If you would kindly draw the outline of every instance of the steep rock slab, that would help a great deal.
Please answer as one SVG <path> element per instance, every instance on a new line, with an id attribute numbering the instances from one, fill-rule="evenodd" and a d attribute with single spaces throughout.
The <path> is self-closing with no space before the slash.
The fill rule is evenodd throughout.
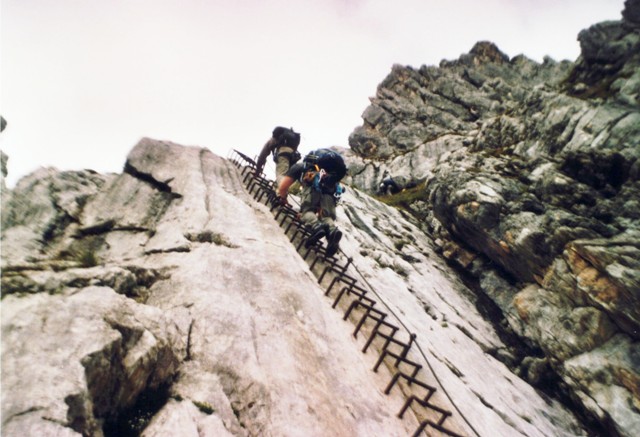
<path id="1" fill-rule="evenodd" d="M 277 226 L 266 208 L 257 204 L 243 189 L 236 170 L 226 161 L 208 152 L 192 156 L 204 170 L 179 192 L 202 194 L 189 201 L 186 195 L 172 203 L 164 217 L 189 238 L 190 252 L 161 251 L 149 254 L 146 261 L 155 266 L 176 265 L 170 279 L 155 283 L 147 303 L 161 308 L 179 322 L 182 332 L 188 335 L 187 359 L 181 367 L 171 395 L 182 407 L 171 401 L 145 431 L 149 435 L 161 435 L 171 429 L 173 423 L 190 423 L 189 428 L 212 433 L 221 423 L 234 435 L 307 433 L 317 435 L 406 435 L 417 425 L 396 418 L 387 398 L 382 394 L 368 363 L 350 339 L 350 328 L 329 308 L 323 307 L 322 294 L 308 270 Z M 177 170 L 171 184 L 179 185 L 184 178 Z M 194 220 L 186 211 L 206 211 Z M 157 160 L 165 160 L 162 153 Z"/>
<path id="2" fill-rule="evenodd" d="M 180 257 L 188 259 L 188 267 L 175 271 L 170 280 L 157 283 L 148 301 L 184 323 L 183 330 L 189 333 L 188 357 L 172 390 L 172 396 L 197 405 L 209 405 L 231 433 L 240 435 L 305 433 L 315 435 L 404 435 L 417 425 L 400 421 L 393 415 L 401 400 L 394 397 L 389 399 L 380 392 L 383 382 L 377 382 L 366 356 L 362 355 L 350 335 L 351 327 L 322 302 L 322 292 L 286 239 L 274 233 L 273 220 L 262 226 L 265 238 L 237 241 L 234 248 L 205 244 Z M 175 254 L 157 254 L 156 261 L 175 258 Z M 200 422 L 208 417 L 203 413 L 194 422 L 200 427 Z M 161 425 L 152 422 L 151 429 Z M 175 289 L 185 290 L 176 295 Z"/>
<path id="3" fill-rule="evenodd" d="M 222 427 L 231 435 L 250 435 L 263 432 L 276 434 L 304 432 L 317 435 L 406 435 L 417 426 L 408 415 L 402 421 L 394 415 L 403 399 L 384 396 L 379 388 L 384 386 L 369 369 L 373 366 L 350 339 L 350 328 L 329 308 L 319 311 L 322 293 L 289 243 L 281 234 L 265 208 L 258 205 L 245 193 L 234 165 L 204 149 L 186 147 L 144 139 L 128 157 L 128 171 L 109 179 L 101 191 L 86 199 L 76 221 L 61 229 L 58 237 L 37 260 L 13 268 L 11 277 L 3 275 L 3 284 L 11 284 L 13 294 L 4 298 L 26 308 L 15 320 L 37 317 L 40 300 L 59 298 L 43 293 L 56 293 L 71 297 L 51 306 L 61 312 L 74 310 L 73 297 L 87 295 L 86 308 L 101 304 L 102 296 L 86 293 L 81 287 L 94 283 L 114 286 L 122 294 L 148 304 L 133 306 L 161 313 L 177 333 L 176 358 L 181 362 L 169 391 L 170 399 L 146 431 L 150 435 L 168 435 L 179 425 L 206 435 L 220 435 Z M 82 365 L 74 371 L 64 368 L 60 377 L 75 381 L 73 417 L 67 419 L 66 390 L 51 400 L 36 391 L 24 392 L 25 404 L 47 404 L 46 416 L 54 415 L 60 434 L 77 429 L 100 435 L 102 419 L 123 415 L 137 395 L 156 386 L 156 377 L 143 378 L 146 384 L 122 383 L 123 393 L 115 393 L 111 386 L 99 384 L 94 399 L 82 392 Z M 3 407 L 11 411 L 12 421 L 2 429 L 9 434 L 52 427 L 28 406 L 14 414 L 12 405 L 3 396 Z M 102 321 L 91 319 L 86 324 L 87 331 L 101 330 L 128 337 L 122 341 L 138 350 L 135 340 L 150 346 L 149 336 L 119 321 L 118 331 L 109 331 Z M 3 337 L 3 359 L 22 362 L 38 355 L 26 342 L 20 350 L 7 347 L 5 340 L 23 338 L 15 323 L 7 325 Z M 112 341 L 108 350 L 91 354 L 86 361 L 88 380 L 105 382 L 101 377 L 109 368 L 108 352 L 119 351 Z M 90 246 L 95 265 L 65 264 L 54 259 L 79 244 Z M 74 341 L 59 344 L 59 357 L 75 357 Z M 46 356 L 38 359 L 51 368 L 54 364 Z M 120 306 L 116 314 L 127 313 Z M 165 167 L 174 173 L 161 173 Z"/>
<path id="4" fill-rule="evenodd" d="M 581 435 L 586 434 L 569 411 L 557 401 L 553 401 L 510 371 L 501 361 L 526 362 L 533 357 L 522 357 L 499 337 L 495 329 L 479 310 L 482 304 L 461 282 L 456 275 L 437 254 L 430 238 L 422 232 L 414 220 L 352 188 L 343 197 L 338 223 L 345 233 L 341 245 L 346 256 L 352 257 L 357 270 L 353 274 L 374 291 L 377 298 L 400 323 L 417 336 L 416 341 L 421 353 L 412 352 L 411 359 L 424 365 L 427 382 L 440 387 L 440 401 L 454 411 L 454 417 L 459 421 L 462 415 L 470 428 L 482 435 Z M 452 407 L 449 399 L 458 407 Z M 429 368 L 436 370 L 434 376 Z"/>

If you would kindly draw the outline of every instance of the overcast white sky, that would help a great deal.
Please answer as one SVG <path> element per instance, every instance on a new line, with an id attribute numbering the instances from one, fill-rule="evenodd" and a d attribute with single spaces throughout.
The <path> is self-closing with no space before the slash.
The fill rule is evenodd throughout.
<path id="1" fill-rule="evenodd" d="M 93 169 L 102 172 L 120 172 L 130 149 L 144 136 L 189 145 L 205 146 L 223 157 L 233 147 L 255 156 L 276 125 L 290 126 L 302 133 L 301 151 L 332 145 L 348 146 L 348 136 L 361 122 L 361 114 L 394 63 L 418 67 L 458 58 L 480 40 L 491 40 L 510 57 L 522 54 L 540 62 L 546 54 L 557 60 L 575 60 L 579 55 L 578 32 L 600 21 L 621 19 L 623 0 L 170 0 L 0 0 L 0 112 L 9 123 L 0 137 L 0 147 L 9 157 L 8 186 L 13 187 L 18 178 L 40 166 L 52 166 L 64 170 Z"/>

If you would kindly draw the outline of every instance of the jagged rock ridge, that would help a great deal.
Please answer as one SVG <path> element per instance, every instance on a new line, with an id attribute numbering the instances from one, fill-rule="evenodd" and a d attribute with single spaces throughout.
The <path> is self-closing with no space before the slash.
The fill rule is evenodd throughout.
<path id="1" fill-rule="evenodd" d="M 423 229 L 433 236 L 443 255 L 465 269 L 476 281 L 479 290 L 497 304 L 510 329 L 543 354 L 543 364 L 560 377 L 569 394 L 585 406 L 611 433 L 634 435 L 640 432 L 640 312 L 640 53 L 640 1 L 627 0 L 622 20 L 596 24 L 578 35 L 583 53 L 576 62 L 546 60 L 541 65 L 520 55 L 510 59 L 490 42 L 482 42 L 455 61 L 443 61 L 439 67 L 394 67 L 363 114 L 364 123 L 350 137 L 353 184 L 374 193 L 385 170 L 417 183 L 417 187 L 386 199 L 390 203 L 402 205 L 422 222 Z M 527 377 L 525 368 L 515 370 Z"/>

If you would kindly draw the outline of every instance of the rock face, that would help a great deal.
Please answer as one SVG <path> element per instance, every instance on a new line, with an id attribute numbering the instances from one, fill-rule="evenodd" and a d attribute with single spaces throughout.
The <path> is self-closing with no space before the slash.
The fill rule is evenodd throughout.
<path id="1" fill-rule="evenodd" d="M 374 291 L 382 307 L 416 339 L 416 355 L 430 384 L 439 387 L 435 401 L 454 413 L 449 420 L 467 436 L 640 436 L 640 226 L 639 165 L 640 115 L 640 0 L 627 0 L 622 21 L 597 24 L 579 34 L 583 54 L 576 62 L 546 60 L 542 65 L 520 56 L 510 59 L 491 43 L 479 42 L 470 53 L 436 67 L 393 67 L 349 141 L 350 184 L 337 213 L 343 234 L 341 258 L 350 260 L 354 275 Z M 237 165 L 204 149 L 143 138 L 130 152 L 121 175 L 41 169 L 22 179 L 12 191 L 2 185 L 1 431 L 4 436 L 46 435 L 241 436 L 403 436 L 413 434 L 419 421 L 416 411 L 397 416 L 406 399 L 400 389 L 388 390 L 384 371 L 372 372 L 377 359 L 366 352 L 351 323 L 335 310 L 308 266 L 265 206 L 248 193 Z M 411 187 L 380 202 L 371 196 L 385 170 Z"/>
<path id="2" fill-rule="evenodd" d="M 144 139 L 130 152 L 122 174 L 111 175 L 43 169 L 21 180 L 14 190 L 3 192 L 2 255 L 2 434 L 8 436 L 39 435 L 229 435 L 406 436 L 417 430 L 414 415 L 396 416 L 405 401 L 401 389 L 383 393 L 389 381 L 382 371 L 372 372 L 376 358 L 362 352 L 362 337 L 353 337 L 354 326 L 333 308 L 312 273 L 266 207 L 247 193 L 236 165 L 203 149 Z M 428 383 L 439 386 L 437 401 L 458 405 L 451 419 L 466 435 L 586 436 L 588 426 L 551 392 L 547 396 L 513 373 L 502 361 L 526 361 L 529 374 L 541 375 L 546 362 L 503 340 L 492 324 L 483 318 L 482 304 L 435 251 L 435 245 L 413 219 L 353 188 L 348 190 L 339 209 L 339 223 L 344 232 L 341 258 L 350 257 L 360 279 L 377 291 L 380 301 L 413 333 L 430 369 Z M 607 344 L 622 362 L 626 357 L 621 346 L 634 347 L 620 335 Z M 570 370 L 579 378 L 592 364 L 578 355 Z M 607 350 L 601 349 L 589 359 L 611 360 Z"/>
<path id="3" fill-rule="evenodd" d="M 145 139 L 130 152 L 123 174 L 103 176 L 88 172 L 57 172 L 46 168 L 22 180 L 13 192 L 3 193 L 3 284 L 2 321 L 3 435 L 119 435 L 122 420 L 141 398 L 165 398 L 143 435 L 349 435 L 406 435 L 410 426 L 395 417 L 346 331 L 336 321 L 337 315 L 324 306 L 313 278 L 265 209 L 246 194 L 234 166 L 204 149 L 191 148 Z"/>
<path id="4" fill-rule="evenodd" d="M 482 42 L 455 61 L 443 61 L 439 67 L 394 67 L 363 114 L 364 124 L 350 135 L 352 182 L 364 190 L 374 193 L 384 171 L 415 181 L 419 186 L 394 196 L 384 197 L 387 203 L 403 206 L 422 222 L 422 228 L 435 239 L 443 255 L 469 273 L 481 294 L 490 298 L 501 311 L 497 317 L 530 346 L 541 350 L 545 366 L 565 384 L 571 397 L 577 400 L 613 433 L 631 436 L 640 432 L 640 149 L 640 0 L 627 0 L 622 20 L 596 24 L 578 35 L 583 54 L 575 62 L 546 60 L 541 65 L 520 55 L 510 59 L 491 43 Z M 533 383 L 540 374 L 522 373 Z"/>

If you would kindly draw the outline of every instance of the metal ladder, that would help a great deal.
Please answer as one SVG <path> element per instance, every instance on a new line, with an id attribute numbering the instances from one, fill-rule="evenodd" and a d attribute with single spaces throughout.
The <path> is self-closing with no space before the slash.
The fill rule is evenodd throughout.
<path id="1" fill-rule="evenodd" d="M 275 202 L 276 198 L 274 182 L 266 178 L 264 174 L 256 174 L 257 163 L 248 156 L 234 149 L 229 154 L 227 158 L 239 169 L 245 187 L 255 200 L 268 206 L 282 229 L 317 279 L 319 284 L 325 288 L 325 296 L 332 298 L 332 307 L 345 311 L 342 319 L 351 321 L 356 327 L 352 335 L 356 338 L 361 334 L 365 340 L 363 353 L 373 350 L 380 354 L 372 371 L 377 372 L 383 364 L 390 371 L 391 379 L 383 392 L 388 395 L 396 386 L 403 394 L 406 400 L 397 415 L 401 419 L 410 407 L 420 424 L 411 436 L 417 437 L 423 432 L 430 436 L 440 436 L 462 437 L 467 435 L 450 419 L 454 415 L 451 411 L 439 405 L 433 398 L 438 389 L 421 378 L 426 367 L 408 357 L 410 350 L 416 342 L 416 335 L 400 328 L 394 321 L 392 316 L 384 310 L 376 299 L 375 293 L 359 284 L 357 278 L 348 272 L 353 260 L 349 257 L 340 257 L 340 252 L 328 258 L 325 248 L 318 242 L 307 248 L 302 246 L 310 235 L 310 231 L 300 219 L 297 211 L 289 205 L 280 205 Z"/>

